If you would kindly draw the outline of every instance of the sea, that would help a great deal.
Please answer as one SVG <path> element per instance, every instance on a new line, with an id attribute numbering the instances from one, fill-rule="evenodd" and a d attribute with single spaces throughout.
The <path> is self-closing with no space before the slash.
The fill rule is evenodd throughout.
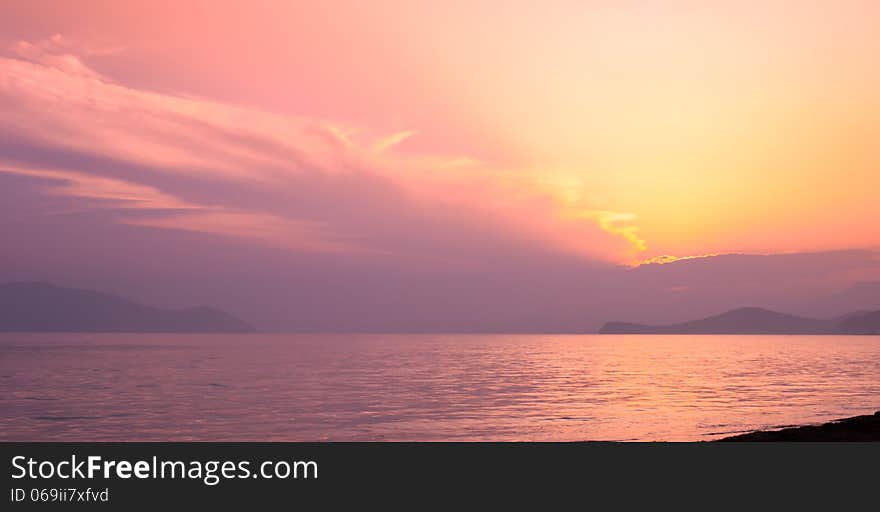
<path id="1" fill-rule="evenodd" d="M 753 430 L 818 423 L 880 410 L 880 336 L 827 336 L 468 334 L 178 334 L 0 333 L 0 441 L 704 441 Z"/>

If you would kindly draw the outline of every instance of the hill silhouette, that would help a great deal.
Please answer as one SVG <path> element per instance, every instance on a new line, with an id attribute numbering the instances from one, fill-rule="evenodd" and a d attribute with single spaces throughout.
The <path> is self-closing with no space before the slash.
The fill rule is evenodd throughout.
<path id="1" fill-rule="evenodd" d="M 785 314 L 757 307 L 744 307 L 709 317 L 682 323 L 663 325 L 650 325 L 621 322 L 606 322 L 599 331 L 603 334 L 874 334 L 880 332 L 880 311 L 855 313 L 832 319 L 818 319 Z"/>
<path id="2" fill-rule="evenodd" d="M 834 329 L 834 333 L 845 334 L 855 334 L 876 335 L 880 334 L 880 311 L 873 311 L 875 312 L 859 313 L 847 316 L 844 320 L 837 324 Z"/>
<path id="3" fill-rule="evenodd" d="M 66 288 L 39 282 L 19 282 L 0 285 L 0 331 L 12 332 L 251 332 L 255 329 L 245 322 L 223 311 L 207 307 L 196 307 L 176 310 L 145 306 L 114 295 L 90 290 Z"/>

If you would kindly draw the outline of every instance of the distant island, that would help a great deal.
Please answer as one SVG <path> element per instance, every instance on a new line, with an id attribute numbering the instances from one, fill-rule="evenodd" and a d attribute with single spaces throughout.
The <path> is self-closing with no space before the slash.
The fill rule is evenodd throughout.
<path id="1" fill-rule="evenodd" d="M 663 325 L 650 325 L 621 322 L 607 322 L 599 330 L 599 334 L 830 334 L 873 335 L 880 334 L 880 311 L 854 313 L 831 319 L 817 319 L 785 314 L 757 307 L 744 307 L 709 317 L 682 323 Z"/>
<path id="2" fill-rule="evenodd" d="M 0 331 L 8 332 L 251 332 L 255 329 L 247 323 L 223 311 L 207 307 L 197 307 L 182 309 L 164 309 L 142 305 L 114 295 L 90 290 L 66 288 L 39 282 L 19 282 L 0 285 Z"/>

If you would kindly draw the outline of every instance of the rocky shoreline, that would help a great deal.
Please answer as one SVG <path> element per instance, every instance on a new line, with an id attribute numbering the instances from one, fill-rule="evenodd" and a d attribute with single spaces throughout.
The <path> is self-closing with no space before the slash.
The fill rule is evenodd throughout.
<path id="1" fill-rule="evenodd" d="M 851 442 L 872 441 L 880 441 L 880 410 L 872 415 L 864 415 L 836 420 L 823 424 L 794 427 L 777 430 L 759 431 L 732 436 L 717 440 L 719 442 L 806 441 L 813 442 L 847 441 Z"/>

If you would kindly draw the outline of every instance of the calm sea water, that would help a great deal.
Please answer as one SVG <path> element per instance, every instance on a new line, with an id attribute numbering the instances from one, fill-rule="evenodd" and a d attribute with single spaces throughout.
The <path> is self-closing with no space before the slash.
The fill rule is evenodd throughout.
<path id="1" fill-rule="evenodd" d="M 706 440 L 753 429 L 817 422 L 880 410 L 880 337 L 767 336 L 436 335 L 210 335 L 148 334 L 0 334 L 0 440 L 666 440 Z"/>

